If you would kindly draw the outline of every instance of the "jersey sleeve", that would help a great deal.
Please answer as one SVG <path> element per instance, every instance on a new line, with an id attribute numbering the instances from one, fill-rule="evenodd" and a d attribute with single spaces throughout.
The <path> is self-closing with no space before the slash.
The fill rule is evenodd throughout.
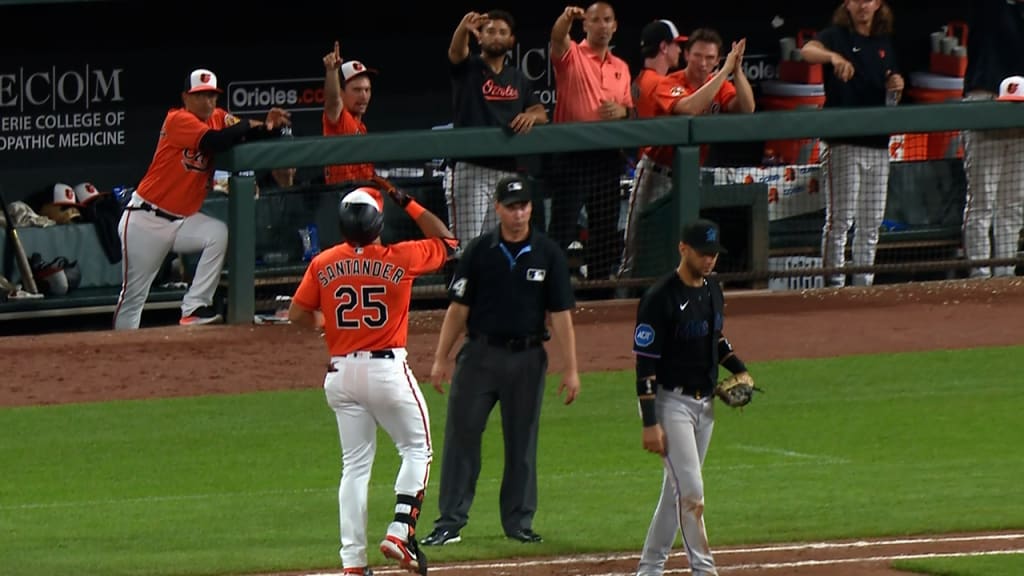
<path id="1" fill-rule="evenodd" d="M 408 272 L 414 276 L 418 276 L 436 271 L 456 255 L 459 245 L 458 239 L 453 238 L 432 238 L 428 239 L 403 242 L 397 245 L 402 249 Z"/>
<path id="2" fill-rule="evenodd" d="M 658 284 L 654 289 L 647 292 L 641 299 L 638 305 L 637 316 L 633 340 L 633 350 L 637 358 L 638 371 L 641 365 L 650 363 L 643 360 L 659 360 L 662 355 L 662 348 L 668 336 L 666 332 L 668 324 L 666 320 L 667 316 L 665 303 L 666 293 L 664 289 L 657 289 Z M 638 376 L 648 376 L 653 374 L 638 374 Z"/>
<path id="3" fill-rule="evenodd" d="M 814 39 L 830 50 L 836 50 L 837 48 L 839 37 L 839 30 L 834 27 L 830 27 L 824 29 L 817 33 Z"/>
<path id="4" fill-rule="evenodd" d="M 660 80 L 654 90 L 653 96 L 657 110 L 662 114 L 667 115 L 671 114 L 676 103 L 683 98 L 689 95 L 689 91 L 670 74 Z"/>
<path id="5" fill-rule="evenodd" d="M 469 305 L 473 302 L 476 288 L 476 282 L 473 271 L 473 261 L 480 245 L 480 239 L 487 235 L 472 240 L 466 247 L 458 261 L 455 272 L 448 290 L 449 300 L 462 304 Z"/>
<path id="6" fill-rule="evenodd" d="M 724 111 L 729 104 L 737 95 L 737 91 L 734 84 L 730 81 L 726 80 L 723 84 L 716 95 L 719 104 L 723 111 Z"/>
<path id="7" fill-rule="evenodd" d="M 209 126 L 192 113 L 183 109 L 169 114 L 165 121 L 163 131 L 168 143 L 175 147 L 196 150 L 202 137 L 210 130 Z"/>
<path id="8" fill-rule="evenodd" d="M 575 301 L 570 280 L 568 264 L 564 253 L 555 242 L 551 241 L 548 248 L 552 254 L 551 261 L 546 273 L 548 276 L 545 283 L 546 295 L 546 307 L 549 312 L 559 312 L 575 308 Z"/>
<path id="9" fill-rule="evenodd" d="M 320 307 L 320 283 L 316 277 L 314 271 L 318 266 L 318 259 L 314 259 L 307 268 L 291 300 L 303 308 L 311 310 L 318 310 Z"/>
<path id="10" fill-rule="evenodd" d="M 556 58 L 551 61 L 553 68 L 557 74 L 565 74 L 572 65 L 578 56 L 578 45 L 576 41 L 570 41 L 569 47 L 565 54 L 563 54 L 561 58 Z"/>

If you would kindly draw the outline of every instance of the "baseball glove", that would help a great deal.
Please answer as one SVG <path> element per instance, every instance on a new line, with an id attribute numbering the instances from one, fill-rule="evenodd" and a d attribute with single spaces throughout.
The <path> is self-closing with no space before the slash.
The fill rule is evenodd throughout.
<path id="1" fill-rule="evenodd" d="M 715 389 L 715 393 L 723 402 L 732 407 L 742 407 L 750 403 L 754 391 L 764 392 L 755 386 L 752 378 L 748 372 L 742 372 L 734 375 L 718 383 Z"/>

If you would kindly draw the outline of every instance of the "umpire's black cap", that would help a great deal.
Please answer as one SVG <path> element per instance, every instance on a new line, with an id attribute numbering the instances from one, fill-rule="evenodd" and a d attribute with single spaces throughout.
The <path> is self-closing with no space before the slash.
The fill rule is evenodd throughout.
<path id="1" fill-rule="evenodd" d="M 718 225 L 710 220 L 703 219 L 699 219 L 685 226 L 682 235 L 682 242 L 690 246 L 702 254 L 710 254 L 727 253 L 727 251 L 722 245 L 720 239 L 720 233 Z"/>
<path id="2" fill-rule="evenodd" d="M 528 184 L 525 179 L 519 176 L 509 176 L 500 180 L 496 187 L 495 196 L 496 201 L 506 206 L 513 204 L 525 202 L 530 202 L 532 199 Z"/>

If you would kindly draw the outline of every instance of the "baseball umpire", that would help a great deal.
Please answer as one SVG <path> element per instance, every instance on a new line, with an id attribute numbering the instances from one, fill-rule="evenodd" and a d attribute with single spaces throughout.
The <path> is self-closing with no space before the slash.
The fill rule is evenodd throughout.
<path id="1" fill-rule="evenodd" d="M 367 571 L 367 490 L 376 449 L 376 433 L 378 423 L 393 440 L 403 460 L 394 485 L 396 496 L 395 514 L 380 545 L 381 552 L 407 570 L 427 575 L 427 562 L 416 541 L 415 530 L 427 481 L 432 454 L 428 409 L 406 358 L 408 319 L 412 285 L 415 277 L 438 270 L 456 252 L 457 242 L 441 220 L 400 191 L 382 181 L 389 195 L 414 219 L 427 239 L 384 245 L 380 241 L 383 219 L 380 191 L 362 186 L 344 196 L 340 208 L 340 227 L 344 241 L 313 258 L 293 298 L 288 317 L 292 322 L 323 330 L 331 357 L 324 384 L 327 402 L 335 412 L 340 439 L 343 471 L 339 487 L 340 554 L 345 574 L 366 575 Z"/>
<path id="2" fill-rule="evenodd" d="M 467 524 L 481 465 L 481 439 L 491 410 L 500 401 L 504 439 L 505 462 L 500 494 L 500 516 L 506 536 L 524 543 L 540 542 L 543 538 L 531 528 L 537 505 L 536 455 L 540 412 L 547 366 L 545 316 L 550 312 L 550 324 L 565 361 L 559 393 L 565 392 L 565 404 L 575 401 L 579 388 L 571 312 L 575 304 L 564 254 L 552 240 L 530 227 L 532 201 L 526 180 L 514 175 L 498 181 L 494 198 L 500 225 L 471 241 L 460 259 L 448 294 L 452 301 L 444 318 L 430 378 L 436 390 L 443 393 L 442 380 L 447 372 L 449 354 L 461 333 L 468 335 L 458 354 L 450 389 L 439 495 L 440 516 L 435 522 L 434 531 L 421 542 L 425 545 L 443 545 L 460 541 L 460 530 Z"/>
<path id="3" fill-rule="evenodd" d="M 680 261 L 677 269 L 654 284 L 640 300 L 634 334 L 634 353 L 636 357 L 636 386 L 643 423 L 643 445 L 645 450 L 661 455 L 664 468 L 661 496 L 650 525 L 639 564 L 638 576 L 661 575 L 677 534 L 681 529 L 691 571 L 696 576 L 717 575 L 703 520 L 704 502 L 702 466 L 711 438 L 714 421 L 714 406 L 719 364 L 752 383 L 746 368 L 722 333 L 724 317 L 724 296 L 720 285 L 710 275 L 723 248 L 720 243 L 718 226 L 711 221 L 697 220 L 685 228 L 679 245 Z"/>

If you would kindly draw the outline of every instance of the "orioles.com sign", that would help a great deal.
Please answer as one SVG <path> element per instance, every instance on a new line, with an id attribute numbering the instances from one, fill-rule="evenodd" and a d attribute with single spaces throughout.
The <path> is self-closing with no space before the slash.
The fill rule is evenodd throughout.
<path id="1" fill-rule="evenodd" d="M 323 89 L 324 77 L 310 78 L 270 80 L 238 81 L 229 83 L 227 89 L 228 111 L 234 114 L 250 114 L 265 113 L 273 107 L 279 107 L 291 111 L 322 111 L 324 102 Z"/>

